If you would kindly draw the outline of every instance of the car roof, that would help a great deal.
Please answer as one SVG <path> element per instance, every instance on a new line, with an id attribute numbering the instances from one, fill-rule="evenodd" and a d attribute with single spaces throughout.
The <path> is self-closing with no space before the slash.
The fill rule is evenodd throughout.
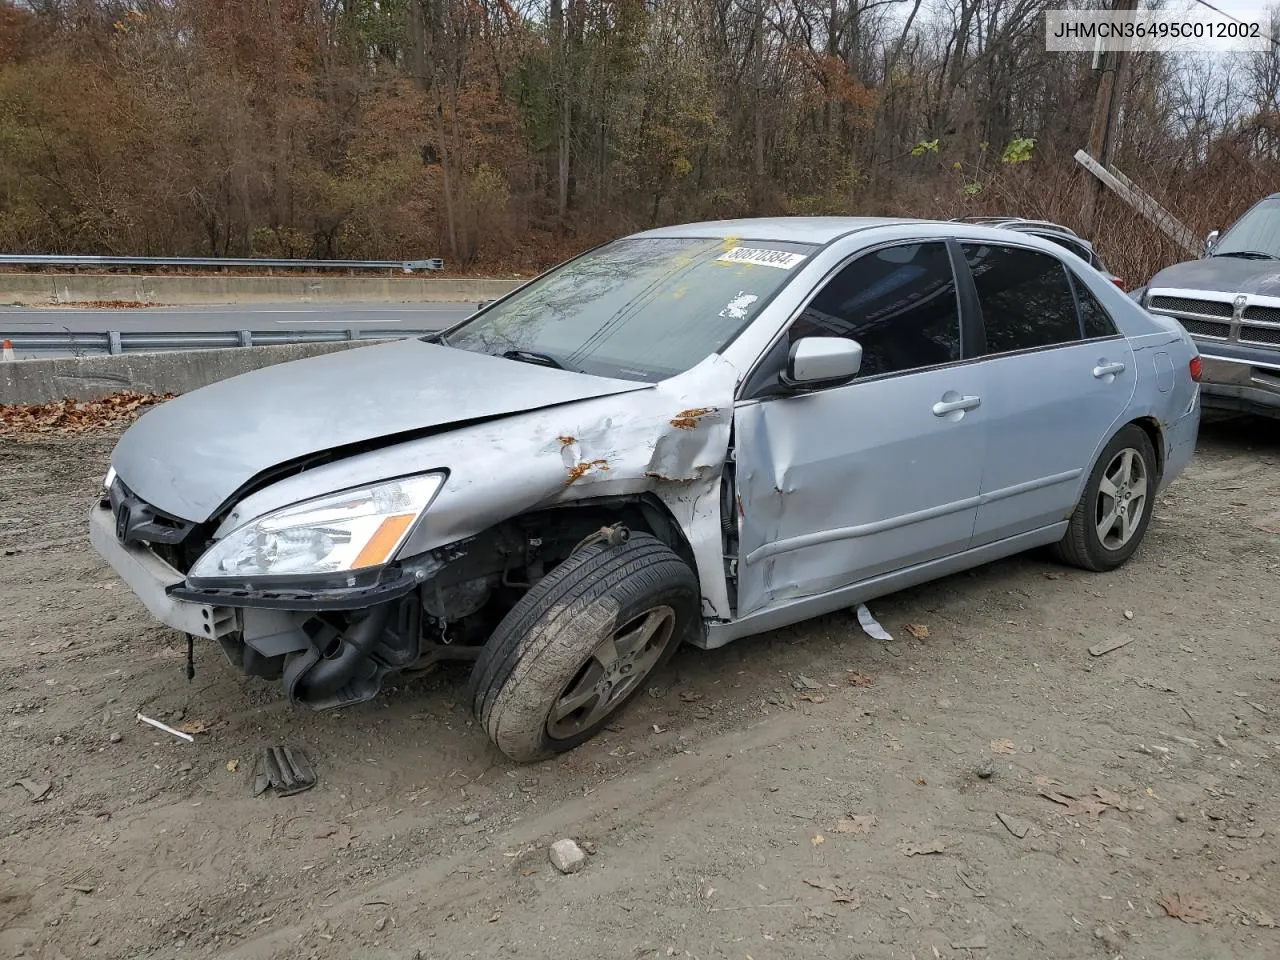
<path id="1" fill-rule="evenodd" d="M 1025 234 L 1034 230 L 1062 235 L 1091 248 L 1091 244 L 1066 227 L 1051 222 L 1012 217 L 967 217 L 948 220 L 901 217 L 817 216 L 780 216 L 776 217 L 744 218 L 684 223 L 643 231 L 630 236 L 640 238 L 729 238 L 804 243 L 822 245 L 856 232 L 877 227 L 912 224 L 926 224 L 954 228 L 961 225 L 1000 230 L 1012 230 Z"/>
<path id="2" fill-rule="evenodd" d="M 812 216 L 746 218 L 686 223 L 643 231 L 631 236 L 647 238 L 735 238 L 818 244 L 825 244 L 853 232 L 880 226 L 912 223 L 935 222 L 916 218 Z"/>

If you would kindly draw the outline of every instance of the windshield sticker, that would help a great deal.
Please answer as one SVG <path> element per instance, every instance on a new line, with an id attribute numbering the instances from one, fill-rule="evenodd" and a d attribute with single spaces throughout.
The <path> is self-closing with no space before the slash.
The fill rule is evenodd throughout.
<path id="1" fill-rule="evenodd" d="M 745 318 L 750 307 L 759 299 L 758 295 L 747 293 L 741 290 L 736 296 L 729 301 L 724 310 L 719 313 L 719 317 L 728 319 L 741 320 Z"/>
<path id="2" fill-rule="evenodd" d="M 717 261 L 732 263 L 742 263 L 774 267 L 779 269 L 790 270 L 806 259 L 805 255 L 783 251 L 743 247 L 735 247 L 718 257 Z"/>

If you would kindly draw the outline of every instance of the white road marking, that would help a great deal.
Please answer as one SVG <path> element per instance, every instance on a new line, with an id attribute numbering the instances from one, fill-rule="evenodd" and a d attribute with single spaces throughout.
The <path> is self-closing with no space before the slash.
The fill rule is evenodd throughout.
<path id="1" fill-rule="evenodd" d="M 399 323 L 403 322 L 401 318 L 350 318 L 290 320 L 275 320 L 274 322 L 280 324 L 332 324 L 383 323 Z"/>

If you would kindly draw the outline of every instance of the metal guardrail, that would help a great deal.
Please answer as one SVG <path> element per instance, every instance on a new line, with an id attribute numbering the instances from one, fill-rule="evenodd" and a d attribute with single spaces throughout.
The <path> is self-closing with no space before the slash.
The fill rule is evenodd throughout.
<path id="1" fill-rule="evenodd" d="M 89 355 L 164 352 L 306 343 L 401 339 L 437 332 L 432 330 L 388 329 L 362 329 L 312 329 L 300 331 L 277 330 L 261 331 L 191 331 L 169 332 L 136 331 L 11 333 L 3 335 L 12 345 L 15 355 L 30 354 Z"/>
<path id="2" fill-rule="evenodd" d="M 441 270 L 445 266 L 441 258 L 399 261 L 376 261 L 210 257 L 206 258 L 171 257 L 140 257 L 16 254 L 0 254 L 0 265 L 35 267 L 56 267 L 74 269 L 97 267 L 102 268 L 164 267 L 190 269 L 256 268 L 261 269 L 334 270 L 396 270 L 406 273 Z"/>

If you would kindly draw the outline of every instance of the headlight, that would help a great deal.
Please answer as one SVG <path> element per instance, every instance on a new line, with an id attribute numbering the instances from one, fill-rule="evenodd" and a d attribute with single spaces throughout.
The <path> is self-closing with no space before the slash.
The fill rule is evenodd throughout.
<path id="1" fill-rule="evenodd" d="M 399 549 L 419 516 L 426 510 L 444 481 L 439 473 L 401 479 L 302 502 L 245 523 L 211 546 L 190 569 L 191 579 L 235 579 L 340 573 L 378 567 L 387 563 Z"/>

